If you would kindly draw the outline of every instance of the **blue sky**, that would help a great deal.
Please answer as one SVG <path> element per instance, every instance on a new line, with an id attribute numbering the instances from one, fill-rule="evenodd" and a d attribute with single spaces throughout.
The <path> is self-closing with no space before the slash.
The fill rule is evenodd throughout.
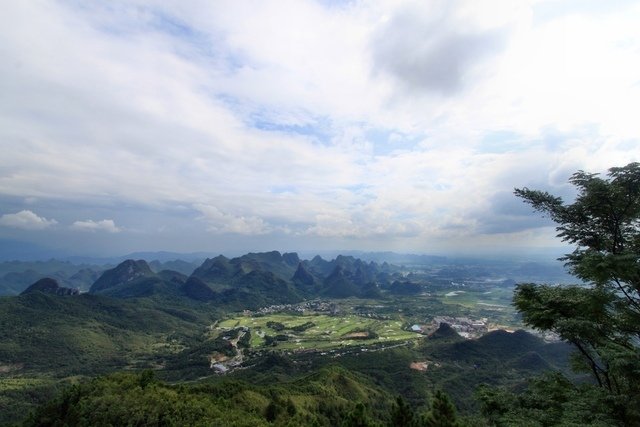
<path id="1" fill-rule="evenodd" d="M 554 228 L 513 197 L 513 187 L 541 188 L 571 198 L 567 178 L 578 169 L 596 172 L 640 160 L 640 31 L 640 2 L 636 1 L 356 1 L 150 1 L 101 2 L 53 1 L 3 2 L 0 13 L 0 239 L 34 243 L 73 253 L 103 255 L 145 250 L 208 251 L 348 249 L 430 253 L 465 252 L 558 246 Z"/>

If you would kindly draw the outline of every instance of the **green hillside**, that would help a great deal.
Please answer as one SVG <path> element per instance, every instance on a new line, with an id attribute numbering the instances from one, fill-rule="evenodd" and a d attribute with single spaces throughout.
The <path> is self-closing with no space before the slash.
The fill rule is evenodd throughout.
<path id="1" fill-rule="evenodd" d="M 51 372 L 58 376 L 81 373 L 89 374 L 138 363 L 142 363 L 152 355 L 153 359 L 175 343 L 196 335 L 211 321 L 211 316 L 187 307 L 157 307 L 149 301 L 139 300 L 135 302 L 88 294 L 65 296 L 59 296 L 37 292 L 18 296 L 0 298 L 0 363 L 21 366 L 21 372 Z"/>
<path id="2" fill-rule="evenodd" d="M 337 366 L 330 366 L 296 378 L 266 385 L 234 380 L 207 381 L 185 385 L 173 385 L 157 380 L 151 371 L 134 374 L 114 374 L 70 387 L 47 404 L 42 406 L 25 422 L 24 426 L 106 425 L 225 426 L 399 426 L 458 425 L 453 407 L 446 396 L 436 391 L 431 399 L 426 395 L 421 408 L 414 408 L 399 397 L 394 397 L 367 378 Z M 448 404 L 451 412 L 441 410 Z"/>
<path id="3" fill-rule="evenodd" d="M 109 422 L 117 424 L 126 419 L 165 420 L 169 424 L 258 425 L 275 421 L 279 425 L 340 425 L 362 417 L 382 425 L 392 425 L 394 407 L 416 416 L 429 410 L 428 399 L 444 389 L 465 417 L 477 416 L 479 407 L 473 392 L 482 384 L 501 385 L 513 390 L 524 386 L 527 378 L 547 370 L 568 370 L 568 347 L 547 343 L 525 332 L 496 331 L 474 340 L 464 340 L 454 329 L 444 326 L 428 336 L 409 330 L 416 321 L 429 330 L 433 316 L 445 314 L 467 316 L 489 313 L 486 309 L 476 308 L 468 301 L 459 306 L 444 295 L 418 292 L 425 285 L 412 286 L 411 296 L 393 296 L 391 282 L 379 287 L 376 280 L 382 270 L 392 270 L 348 257 L 300 261 L 297 255 L 272 252 L 229 259 L 222 257 L 207 260 L 189 277 L 171 269 L 154 272 L 144 260 L 126 261 L 106 271 L 94 283 L 90 293 L 72 295 L 51 279 L 37 281 L 23 296 L 0 298 L 0 423 L 20 420 L 37 405 L 41 408 L 35 425 L 55 415 L 62 420 L 82 420 L 88 424 Z M 144 380 L 132 373 L 91 380 L 95 374 L 151 369 L 156 377 L 174 384 Z M 109 409 L 117 395 L 127 400 L 117 410 Z M 304 297 L 330 294 L 334 299 L 304 301 Z M 453 408 L 447 399 L 442 407 Z M 54 397 L 47 408 L 40 406 Z M 212 400 L 209 392 L 219 396 Z"/>

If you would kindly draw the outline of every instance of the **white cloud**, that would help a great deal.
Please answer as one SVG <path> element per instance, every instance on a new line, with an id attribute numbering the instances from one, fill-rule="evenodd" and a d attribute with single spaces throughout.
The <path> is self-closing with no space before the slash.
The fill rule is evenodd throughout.
<path id="1" fill-rule="evenodd" d="M 467 17 L 458 17 L 460 10 L 442 2 L 425 2 L 399 6 L 389 20 L 378 29 L 372 42 L 375 66 L 397 78 L 399 84 L 414 92 L 426 91 L 432 94 L 452 95 L 465 88 L 478 65 L 487 57 L 499 53 L 505 44 L 508 34 L 506 30 L 501 28 L 482 29 Z"/>
<path id="2" fill-rule="evenodd" d="M 640 69 L 640 41 L 636 29 L 640 5 L 602 6 L 608 13 L 552 2 L 496 0 L 416 1 L 376 0 L 329 7 L 317 1 L 206 2 L 186 1 L 177 3 L 141 1 L 113 7 L 95 3 L 81 9 L 64 2 L 10 2 L 0 16 L 0 92 L 0 172 L 0 196 L 28 202 L 31 209 L 46 202 L 61 210 L 76 203 L 90 210 L 86 217 L 119 218 L 128 231 L 144 229 L 144 221 L 132 228 L 116 211 L 136 208 L 139 215 L 154 214 L 153 230 L 169 230 L 185 218 L 171 213 L 176 205 L 193 207 L 201 214 L 200 226 L 218 234 L 262 235 L 283 233 L 293 238 L 379 239 L 397 247 L 410 240 L 414 250 L 455 233 L 470 240 L 489 229 L 499 233 L 501 224 L 470 216 L 491 214 L 495 194 L 507 194 L 516 186 L 539 186 L 558 191 L 570 172 L 580 168 L 594 172 L 640 159 L 638 152 L 640 86 L 634 70 Z M 111 220 L 74 222 L 73 230 L 122 230 Z M 543 7 L 553 9 L 553 14 L 540 14 Z M 510 223 L 513 230 L 529 223 Z"/>
<path id="3" fill-rule="evenodd" d="M 98 221 L 91 220 L 79 221 L 75 221 L 71 226 L 72 229 L 80 231 L 90 231 L 88 232 L 102 231 L 110 233 L 118 233 L 122 231 L 122 229 L 116 225 L 114 221 L 110 219 L 107 219 Z"/>
<path id="4" fill-rule="evenodd" d="M 23 210 L 13 214 L 5 214 L 0 217 L 0 225 L 3 226 L 27 230 L 43 230 L 57 224 L 57 221 L 53 219 L 48 219 L 41 217 L 29 210 Z"/>
<path id="5" fill-rule="evenodd" d="M 214 206 L 202 205 L 196 205 L 196 209 L 200 211 L 202 215 L 199 219 L 204 220 L 207 225 L 207 230 L 211 232 L 221 234 L 228 233 L 246 235 L 259 235 L 269 233 L 273 228 L 261 218 L 254 216 L 236 216 L 222 212 Z"/>

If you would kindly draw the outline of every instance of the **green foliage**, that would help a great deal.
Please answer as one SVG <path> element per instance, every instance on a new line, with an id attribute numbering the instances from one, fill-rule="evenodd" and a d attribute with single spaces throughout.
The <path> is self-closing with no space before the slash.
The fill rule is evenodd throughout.
<path id="1" fill-rule="evenodd" d="M 251 333 L 250 331 L 246 331 L 238 341 L 237 345 L 241 348 L 246 348 L 244 349 L 250 348 L 251 337 Z"/>
<path id="2" fill-rule="evenodd" d="M 72 298 L 57 298 L 39 293 L 0 301 L 0 362 L 21 367 L 19 374 L 70 376 L 75 374 L 94 375 L 121 369 L 145 372 L 104 377 L 70 388 L 37 413 L 31 424 L 72 425 L 138 424 L 195 425 L 322 425 L 419 425 L 423 422 L 447 422 L 453 412 L 445 403 L 432 405 L 431 418 L 418 416 L 430 405 L 426 398 L 437 388 L 443 389 L 464 415 L 475 409 L 469 395 L 474 385 L 481 382 L 520 383 L 526 367 L 517 366 L 524 351 L 543 368 L 552 364 L 539 341 L 530 345 L 517 333 L 480 341 L 428 340 L 402 327 L 437 314 L 478 314 L 476 294 L 443 304 L 439 295 L 371 301 L 344 301 L 337 303 L 344 316 L 272 314 L 260 317 L 240 316 L 211 325 L 220 306 L 246 308 L 245 303 L 259 305 L 275 301 L 286 288 L 270 274 L 253 273 L 251 261 L 242 262 L 242 283 L 204 284 L 216 297 L 205 302 L 179 296 L 179 281 L 171 282 L 172 274 L 160 273 L 107 288 L 105 292 L 118 292 L 119 296 L 151 295 L 143 298 L 121 300 L 100 295 L 82 295 Z M 18 419 L 12 405 L 24 398 L 21 414 L 51 395 L 60 382 L 57 378 L 48 388 L 26 387 L 13 394 L 0 392 L 0 424 Z M 219 377 L 209 366 L 219 355 L 235 356 L 234 338 L 243 354 L 243 368 Z M 280 352 L 264 348 L 262 334 L 270 326 L 276 326 L 270 338 Z M 432 361 L 427 373 L 408 368 L 413 361 Z M 170 386 L 161 380 L 178 381 L 183 385 Z M 354 303 L 363 309 L 351 315 Z M 236 291 L 227 293 L 227 286 L 238 286 Z M 4 407 L 14 411 L 9 420 Z M 37 398 L 29 399 L 30 392 L 39 393 Z M 402 395 L 403 403 L 390 397 Z M 252 334 L 244 328 L 261 332 Z"/>
<path id="3" fill-rule="evenodd" d="M 620 425 L 619 417 L 624 409 L 624 404 L 603 389 L 590 386 L 585 384 L 575 385 L 558 373 L 550 373 L 532 380 L 522 394 L 515 394 L 503 388 L 494 388 L 483 386 L 477 390 L 477 397 L 481 404 L 481 411 L 491 424 L 499 426 L 508 425 L 551 426 L 563 425 L 570 426 L 584 425 L 605 426 L 613 426 Z"/>
<path id="4" fill-rule="evenodd" d="M 62 383 L 50 378 L 6 378 L 3 374 L 0 378 L 0 425 L 10 425 L 23 419 L 35 406 L 44 404 L 55 396 L 61 389 Z"/>
<path id="5" fill-rule="evenodd" d="M 292 327 L 291 326 L 291 330 L 298 333 L 303 332 L 315 326 L 316 326 L 314 322 L 309 321 L 304 323 L 303 324 Z"/>
<path id="6" fill-rule="evenodd" d="M 365 379 L 351 374 L 339 368 L 330 368 L 285 385 L 271 385 L 259 386 L 230 380 L 214 383 L 172 386 L 155 379 L 149 370 L 139 374 L 123 373 L 102 377 L 67 388 L 53 400 L 42 406 L 25 422 L 25 426 L 47 425 L 52 426 L 75 425 L 155 425 L 180 426 L 184 425 L 249 426 L 275 425 L 288 426 L 311 425 L 329 426 L 334 425 L 357 426 L 381 425 L 377 420 L 386 419 L 389 396 L 373 386 Z"/>
<path id="7" fill-rule="evenodd" d="M 279 343 L 278 342 L 288 341 L 289 337 L 283 334 L 279 334 L 274 336 L 269 335 L 265 335 L 264 338 L 265 342 L 265 346 L 275 346 Z"/>
<path id="8" fill-rule="evenodd" d="M 374 426 L 379 425 L 373 421 L 371 417 L 367 412 L 366 406 L 362 403 L 357 403 L 354 409 L 347 414 L 342 423 L 342 427 L 370 427 Z"/>
<path id="9" fill-rule="evenodd" d="M 583 402 L 573 406 L 588 408 L 587 402 L 595 394 L 600 401 L 611 401 L 611 407 L 619 408 L 612 414 L 608 411 L 602 412 L 607 416 L 613 416 L 622 424 L 640 424 L 640 384 L 637 380 L 640 372 L 640 240 L 640 163 L 631 163 L 626 166 L 609 169 L 608 178 L 603 179 L 594 174 L 579 171 L 569 180 L 576 188 L 578 193 L 574 203 L 565 204 L 562 199 L 545 192 L 518 188 L 514 192 L 537 210 L 551 217 L 557 224 L 558 236 L 577 247 L 563 258 L 574 275 L 586 282 L 586 286 L 557 287 L 522 284 L 517 287 L 514 302 L 527 324 L 541 330 L 556 332 L 564 339 L 573 344 L 578 351 L 576 367 L 589 371 L 600 390 L 575 393 L 572 401 Z M 541 393 L 539 404 L 544 405 Z"/>
<path id="10" fill-rule="evenodd" d="M 391 419 L 390 426 L 397 427 L 411 427 L 416 425 L 416 416 L 413 410 L 406 402 L 402 397 L 403 396 L 398 396 L 394 405 L 391 412 Z"/>
<path id="11" fill-rule="evenodd" d="M 201 325 L 210 319 L 210 314 L 196 311 L 194 307 L 178 306 L 174 310 L 158 309 L 152 301 L 127 301 L 87 294 L 63 297 L 36 292 L 16 297 L 0 297 L 0 362 L 22 365 L 21 373 L 50 372 L 57 376 L 101 373 L 117 367 L 170 355 L 172 342 L 189 340 L 200 333 Z"/>
<path id="12" fill-rule="evenodd" d="M 143 387 L 148 375 L 144 373 L 140 375 L 120 374 L 96 379 L 90 382 L 69 388 L 50 403 L 40 408 L 24 425 L 42 426 L 87 425 L 93 426 L 108 425 L 134 426 L 139 425 L 154 425 L 177 426 L 187 425 L 252 426 L 268 425 L 261 416 L 243 411 L 230 405 L 226 405 L 209 396 L 182 388 L 172 387 L 165 384 L 152 382 Z"/>
<path id="13" fill-rule="evenodd" d="M 266 324 L 266 326 L 274 330 L 275 331 L 281 331 L 285 329 L 285 325 L 279 322 L 272 321 L 268 321 Z"/>
<path id="14" fill-rule="evenodd" d="M 461 427 L 461 425 L 457 418 L 455 407 L 449 396 L 440 390 L 437 390 L 431 401 L 431 408 L 421 422 L 421 425 L 427 427 Z"/>
<path id="15" fill-rule="evenodd" d="M 631 163 L 625 167 L 611 168 L 608 175 L 610 179 L 602 179 L 595 174 L 591 174 L 580 171 L 574 174 L 570 180 L 579 192 L 573 204 L 564 204 L 561 198 L 552 196 L 548 193 L 526 189 L 516 189 L 515 193 L 539 211 L 550 216 L 558 225 L 557 229 L 562 240 L 576 245 L 576 249 L 564 258 L 573 274 L 598 288 L 615 292 L 618 297 L 616 308 L 627 322 L 626 326 L 631 327 L 629 333 L 640 334 L 640 296 L 640 256 L 640 163 Z"/>

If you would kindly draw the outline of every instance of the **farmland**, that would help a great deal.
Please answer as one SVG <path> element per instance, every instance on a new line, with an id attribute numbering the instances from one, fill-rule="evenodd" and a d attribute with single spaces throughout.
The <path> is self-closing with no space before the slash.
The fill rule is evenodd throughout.
<path id="1" fill-rule="evenodd" d="M 354 345 L 365 345 L 419 339 L 422 335 L 403 329 L 403 321 L 391 319 L 387 320 L 374 319 L 355 315 L 333 316 L 322 314 L 296 315 L 280 313 L 254 317 L 246 316 L 239 316 L 227 319 L 217 324 L 214 331 L 223 334 L 228 330 L 241 327 L 248 328 L 251 334 L 250 348 L 257 349 L 269 346 L 276 347 L 283 350 L 299 350 L 312 349 L 321 350 Z"/>

